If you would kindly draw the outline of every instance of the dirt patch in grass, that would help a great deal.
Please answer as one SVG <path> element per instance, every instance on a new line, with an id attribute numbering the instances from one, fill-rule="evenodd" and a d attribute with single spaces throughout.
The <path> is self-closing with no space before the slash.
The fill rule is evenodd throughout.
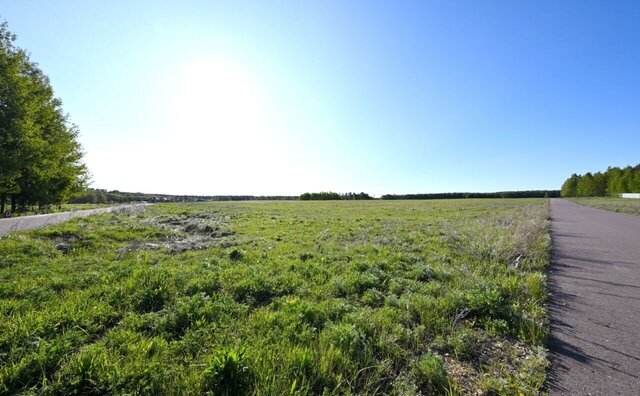
<path id="1" fill-rule="evenodd" d="M 43 241 L 48 241 L 53 244 L 56 250 L 64 254 L 70 253 L 79 248 L 89 248 L 93 246 L 94 236 L 80 228 L 80 229 L 63 230 L 43 231 Z"/>
<path id="2" fill-rule="evenodd" d="M 216 246 L 229 247 L 237 245 L 233 232 L 229 228 L 232 218 L 228 215 L 224 215 L 216 213 L 184 213 L 163 217 L 156 217 L 150 218 L 144 223 L 160 228 L 168 229 L 168 235 L 165 239 L 147 240 L 138 240 L 119 250 L 119 253 L 123 253 L 146 250 L 165 249 L 172 253 L 177 253 L 205 249 Z"/>

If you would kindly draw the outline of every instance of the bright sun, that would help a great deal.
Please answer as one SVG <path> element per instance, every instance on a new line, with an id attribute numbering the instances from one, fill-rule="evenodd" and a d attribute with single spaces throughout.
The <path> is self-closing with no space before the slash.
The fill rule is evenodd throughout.
<path id="1" fill-rule="evenodd" d="M 230 192 L 248 191 L 247 186 L 251 186 L 251 191 L 270 191 L 273 176 L 282 168 L 280 149 L 270 113 L 267 109 L 263 94 L 253 76 L 244 68 L 226 59 L 207 58 L 191 63 L 182 70 L 177 77 L 171 114 L 172 130 L 171 136 L 164 141 L 167 161 L 155 165 L 165 169 L 161 177 L 170 177 L 173 183 L 190 183 L 190 179 L 197 178 L 205 185 L 211 184 Z"/>
<path id="2" fill-rule="evenodd" d="M 181 133 L 187 133 L 192 136 L 196 135 L 202 138 L 220 143 L 229 143 L 244 139 L 257 137 L 264 121 L 264 113 L 257 90 L 249 75 L 230 62 L 216 59 L 205 59 L 189 65 L 180 76 L 176 100 L 177 119 Z"/>

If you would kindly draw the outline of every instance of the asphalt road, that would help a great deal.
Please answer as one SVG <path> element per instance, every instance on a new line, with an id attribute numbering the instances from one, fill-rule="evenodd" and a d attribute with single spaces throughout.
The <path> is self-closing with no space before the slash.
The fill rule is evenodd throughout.
<path id="1" fill-rule="evenodd" d="M 29 230 L 43 227 L 49 225 L 66 221 L 76 217 L 82 217 L 116 211 L 129 210 L 127 209 L 138 208 L 148 204 L 135 204 L 131 205 L 124 205 L 112 207 L 82 210 L 39 215 L 26 216 L 4 219 L 0 219 L 0 236 L 13 231 Z"/>
<path id="2" fill-rule="evenodd" d="M 625 215 L 581 206 L 565 200 L 553 199 L 551 203 L 551 228 L 553 244 L 549 281 L 551 295 L 548 306 L 551 320 L 551 335 L 550 339 L 551 365 L 548 383 L 551 395 L 640 395 L 640 216 Z"/>

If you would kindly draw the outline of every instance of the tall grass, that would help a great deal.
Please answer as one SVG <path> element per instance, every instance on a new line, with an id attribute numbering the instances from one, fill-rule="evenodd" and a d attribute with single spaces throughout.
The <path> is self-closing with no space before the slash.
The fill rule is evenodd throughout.
<path id="1" fill-rule="evenodd" d="M 640 199 L 635 199 L 612 197 L 591 197 L 587 198 L 570 198 L 571 201 L 583 205 L 605 210 L 634 215 L 640 215 Z"/>

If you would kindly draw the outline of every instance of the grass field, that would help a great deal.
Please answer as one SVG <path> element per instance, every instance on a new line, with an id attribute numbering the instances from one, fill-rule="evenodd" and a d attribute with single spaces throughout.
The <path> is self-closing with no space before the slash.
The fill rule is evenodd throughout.
<path id="1" fill-rule="evenodd" d="M 547 332 L 545 267 L 549 259 L 548 200 L 487 200 L 330 202 L 270 202 L 154 205 L 139 213 L 105 215 L 77 219 L 54 227 L 0 237 L 0 394 L 273 394 L 536 394 L 544 382 L 547 362 L 544 348 Z"/>
<path id="2" fill-rule="evenodd" d="M 613 197 L 592 197 L 590 198 L 570 198 L 570 200 L 579 204 L 596 208 L 617 212 L 635 215 L 640 215 L 640 199 L 633 199 Z"/>

